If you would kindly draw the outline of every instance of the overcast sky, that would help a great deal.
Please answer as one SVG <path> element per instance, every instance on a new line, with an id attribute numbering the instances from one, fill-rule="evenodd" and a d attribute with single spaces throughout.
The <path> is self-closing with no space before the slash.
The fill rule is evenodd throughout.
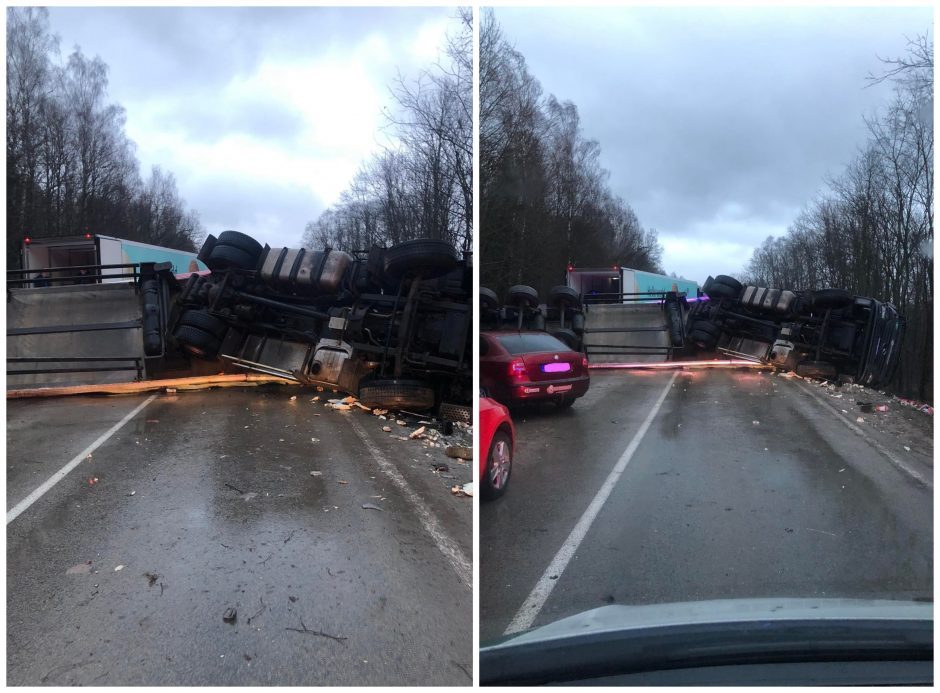
<path id="1" fill-rule="evenodd" d="M 273 245 L 298 245 L 305 224 L 338 199 L 361 163 L 384 142 L 382 109 L 393 105 L 389 92 L 399 69 L 407 78 L 435 61 L 456 10 L 452 8 L 91 8 L 50 8 L 50 20 L 64 60 L 77 43 L 87 56 L 99 55 L 110 67 L 110 99 L 127 109 L 126 134 L 135 141 L 144 179 L 154 164 L 175 173 L 181 196 L 198 211 L 208 232 L 234 228 Z"/>
<path id="2" fill-rule="evenodd" d="M 905 53 L 906 39 L 932 29 L 932 8 L 632 8 L 589 9 L 496 8 L 495 14 L 508 40 L 522 53 L 546 92 L 578 105 L 585 136 L 599 140 L 612 189 L 632 205 L 644 226 L 656 228 L 664 250 L 664 269 L 701 282 L 709 275 L 739 273 L 767 235 L 782 235 L 803 206 L 823 189 L 825 176 L 841 172 L 867 138 L 862 118 L 890 98 L 890 85 L 865 88 L 868 73 L 881 73 L 878 57 L 894 57 Z"/>

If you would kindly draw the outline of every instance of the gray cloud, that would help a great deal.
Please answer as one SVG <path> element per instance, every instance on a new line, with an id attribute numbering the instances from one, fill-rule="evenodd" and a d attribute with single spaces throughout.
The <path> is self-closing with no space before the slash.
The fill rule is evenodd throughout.
<path id="1" fill-rule="evenodd" d="M 547 92 L 578 105 L 585 135 L 601 142 L 603 165 L 611 171 L 611 187 L 634 207 L 643 224 L 657 229 L 666 246 L 665 268 L 702 281 L 707 274 L 740 272 L 754 248 L 770 233 L 783 233 L 803 205 L 822 189 L 827 175 L 839 173 L 867 138 L 862 116 L 873 112 L 891 95 L 888 84 L 866 89 L 865 75 L 881 72 L 878 58 L 903 54 L 906 39 L 931 28 L 931 8 L 741 8 L 707 9 L 634 7 L 595 9 L 496 9 L 496 16 Z M 726 242 L 721 253 L 699 253 L 712 265 L 669 249 L 680 245 Z"/>

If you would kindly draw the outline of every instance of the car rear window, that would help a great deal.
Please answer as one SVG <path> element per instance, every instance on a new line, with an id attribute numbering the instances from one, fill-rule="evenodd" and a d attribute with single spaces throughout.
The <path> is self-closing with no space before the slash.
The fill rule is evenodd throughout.
<path id="1" fill-rule="evenodd" d="M 501 334 L 496 337 L 501 345 L 514 355 L 524 353 L 558 351 L 569 351 L 568 347 L 559 340 L 547 334 Z"/>

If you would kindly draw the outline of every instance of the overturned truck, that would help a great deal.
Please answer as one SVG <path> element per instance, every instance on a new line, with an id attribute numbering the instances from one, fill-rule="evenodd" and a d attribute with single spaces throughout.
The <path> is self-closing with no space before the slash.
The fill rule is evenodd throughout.
<path id="1" fill-rule="evenodd" d="M 689 310 L 686 323 L 687 338 L 693 348 L 761 362 L 804 376 L 831 380 L 846 379 L 871 387 L 883 387 L 893 378 L 898 366 L 905 321 L 892 304 L 830 288 L 812 291 L 792 291 L 742 284 L 732 277 L 720 275 L 706 279 L 703 290 L 710 300 L 695 303 Z"/>
<path id="2" fill-rule="evenodd" d="M 209 270 L 175 275 L 169 263 L 143 263 L 126 267 L 125 284 L 23 288 L 21 275 L 8 281 L 8 303 L 21 321 L 8 331 L 8 349 L 15 349 L 19 375 L 37 386 L 64 372 L 118 371 L 116 360 L 134 361 L 138 379 L 205 375 L 224 370 L 248 370 L 352 393 L 367 405 L 408 410 L 441 409 L 441 415 L 467 419 L 471 400 L 472 275 L 470 257 L 463 257 L 445 240 L 421 239 L 350 253 L 329 249 L 271 248 L 240 232 L 228 231 L 207 238 L 197 257 Z M 41 306 L 61 308 L 70 300 L 85 311 L 66 326 L 62 311 L 46 326 Z M 105 322 L 115 310 L 105 298 L 117 292 L 126 306 L 121 322 Z M 56 334 L 69 338 L 45 350 Z"/>

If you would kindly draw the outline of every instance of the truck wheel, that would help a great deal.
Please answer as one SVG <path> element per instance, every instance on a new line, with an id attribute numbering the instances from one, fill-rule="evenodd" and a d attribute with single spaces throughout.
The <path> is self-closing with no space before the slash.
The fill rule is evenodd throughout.
<path id="1" fill-rule="evenodd" d="M 688 335 L 690 341 L 701 349 L 708 351 L 714 349 L 721 334 L 721 328 L 716 324 L 708 321 L 700 320 L 692 324 L 691 328 Z"/>
<path id="2" fill-rule="evenodd" d="M 489 289 L 481 286 L 479 295 L 481 308 L 485 310 L 494 309 L 498 307 L 499 303 L 498 297 L 496 293 Z"/>
<path id="3" fill-rule="evenodd" d="M 521 304 L 528 307 L 536 307 L 539 302 L 538 292 L 532 287 L 524 285 L 515 285 L 510 288 L 507 294 L 508 298 L 507 303 L 515 305 Z"/>
<path id="4" fill-rule="evenodd" d="M 211 270 L 220 270 L 232 268 L 247 270 L 254 270 L 257 264 L 257 257 L 252 255 L 245 251 L 235 247 L 217 243 L 212 249 L 205 263 Z"/>
<path id="5" fill-rule="evenodd" d="M 576 312 L 572 315 L 571 322 L 571 328 L 574 333 L 580 336 L 583 335 L 585 327 L 585 315 L 581 312 Z"/>
<path id="6" fill-rule="evenodd" d="M 426 277 L 430 278 L 440 276 L 448 272 L 456 266 L 458 261 L 457 253 L 453 246 L 446 241 L 434 239 L 415 239 L 398 244 L 385 251 L 385 274 L 394 281 L 399 281 L 408 272 L 423 270 Z"/>
<path id="7" fill-rule="evenodd" d="M 260 255 L 263 249 L 262 245 L 258 241 L 247 235 L 236 231 L 228 230 L 220 233 L 216 243 L 238 249 L 257 259 Z"/>
<path id="8" fill-rule="evenodd" d="M 573 351 L 581 351 L 581 341 L 575 332 L 567 328 L 556 328 L 550 331 L 550 335 L 561 341 Z"/>
<path id="9" fill-rule="evenodd" d="M 837 369 L 831 363 L 820 361 L 804 361 L 796 365 L 795 370 L 796 374 L 802 377 L 817 378 L 827 380 L 835 379 L 838 374 Z"/>
<path id="10" fill-rule="evenodd" d="M 212 335 L 198 328 L 186 325 L 180 325 L 175 332 L 176 340 L 184 350 L 196 357 L 211 360 L 217 356 L 222 343 Z"/>
<path id="11" fill-rule="evenodd" d="M 228 329 L 228 325 L 220 319 L 202 310 L 189 310 L 183 313 L 179 321 L 180 325 L 184 325 L 197 328 L 211 335 L 220 341 L 224 339 Z"/>
<path id="12" fill-rule="evenodd" d="M 727 275 L 718 275 L 713 280 L 714 283 L 720 284 L 728 287 L 734 291 L 735 297 L 741 293 L 743 286 L 737 279 Z"/>
<path id="13" fill-rule="evenodd" d="M 422 381 L 401 379 L 391 379 L 387 380 L 371 380 L 361 383 L 359 387 L 359 399 L 365 406 L 397 409 L 403 409 L 424 410 L 432 408 L 435 402 L 434 391 Z"/>
<path id="14" fill-rule="evenodd" d="M 482 499 L 493 500 L 503 495 L 507 487 L 512 471 L 512 443 L 508 434 L 503 430 L 498 430 L 494 435 L 487 456 L 487 462 L 482 481 Z"/>
<path id="15" fill-rule="evenodd" d="M 581 298 L 579 293 L 571 287 L 565 286 L 556 286 L 551 289 L 549 293 L 549 304 L 552 305 L 560 304 L 569 306 L 573 308 L 578 308 L 581 304 Z"/>
<path id="16" fill-rule="evenodd" d="M 852 303 L 854 298 L 849 292 L 841 289 L 823 289 L 812 292 L 812 307 L 823 310 L 828 309 L 835 309 L 844 307 Z"/>
<path id="17" fill-rule="evenodd" d="M 713 281 L 705 291 L 709 298 L 717 300 L 724 299 L 736 299 L 740 292 L 733 289 L 733 288 L 725 284 L 713 280 Z"/>

